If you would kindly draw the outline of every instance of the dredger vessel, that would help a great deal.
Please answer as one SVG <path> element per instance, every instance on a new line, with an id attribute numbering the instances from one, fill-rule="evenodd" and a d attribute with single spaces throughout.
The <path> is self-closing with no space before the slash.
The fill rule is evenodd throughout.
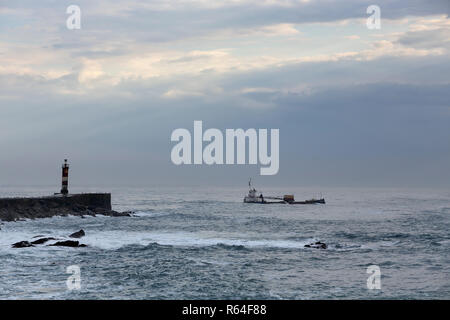
<path id="1" fill-rule="evenodd" d="M 269 196 L 263 196 L 263 194 L 255 189 L 251 184 L 251 178 L 249 181 L 249 190 L 248 195 L 244 197 L 244 203 L 248 203 L 271 204 L 325 204 L 325 200 L 323 197 L 319 199 L 312 198 L 312 199 L 301 201 L 295 201 L 294 195 L 284 195 L 283 197 Z"/>

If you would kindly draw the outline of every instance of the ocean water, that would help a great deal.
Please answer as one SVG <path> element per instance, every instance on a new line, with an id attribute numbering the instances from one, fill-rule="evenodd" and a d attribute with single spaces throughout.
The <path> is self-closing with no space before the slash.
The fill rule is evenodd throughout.
<path id="1" fill-rule="evenodd" d="M 70 191 L 112 191 L 114 210 L 136 210 L 135 217 L 62 217 L 2 223 L 0 233 L 0 299 L 450 299 L 450 190 L 384 189 L 324 189 L 318 190 L 306 188 L 264 189 L 265 195 L 274 194 L 294 193 L 297 200 L 309 199 L 321 191 L 326 199 L 327 205 L 268 205 L 246 204 L 241 201 L 247 190 L 245 186 L 241 188 L 109 188 L 81 188 Z M 82 228 L 87 234 L 79 241 L 88 245 L 84 248 L 66 248 L 42 246 L 17 249 L 11 248 L 11 244 L 23 240 L 28 240 L 37 235 L 65 237 Z M 1 187 L 0 196 L 50 195 L 54 190 L 44 187 L 25 188 Z M 65 269 L 72 265 L 80 266 L 81 290 L 69 290 L 65 282 L 70 275 Z M 369 265 L 378 265 L 381 273 L 381 289 L 368 290 L 367 285 Z M 319 240 L 329 245 L 326 250 L 304 248 L 305 244 Z"/>

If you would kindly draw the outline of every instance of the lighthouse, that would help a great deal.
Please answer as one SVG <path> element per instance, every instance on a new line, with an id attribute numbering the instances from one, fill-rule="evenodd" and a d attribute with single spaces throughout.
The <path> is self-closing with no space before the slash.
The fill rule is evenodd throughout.
<path id="1" fill-rule="evenodd" d="M 66 195 L 68 194 L 68 180 L 69 166 L 67 162 L 67 159 L 65 159 L 63 164 L 62 167 L 62 183 L 61 194 Z"/>

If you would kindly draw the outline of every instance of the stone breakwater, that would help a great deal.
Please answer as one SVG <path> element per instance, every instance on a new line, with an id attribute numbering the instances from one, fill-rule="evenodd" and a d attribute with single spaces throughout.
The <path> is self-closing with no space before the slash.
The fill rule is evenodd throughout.
<path id="1" fill-rule="evenodd" d="M 66 215 L 82 216 L 87 215 L 94 216 L 98 214 L 110 216 L 131 216 L 126 212 L 122 213 L 112 210 L 111 203 L 111 194 L 107 193 L 88 193 L 84 194 L 73 194 L 66 196 L 62 196 L 58 195 L 54 196 L 29 198 L 0 198 L 0 220 L 7 221 L 15 221 L 25 219 L 46 218 L 56 216 L 68 216 Z"/>

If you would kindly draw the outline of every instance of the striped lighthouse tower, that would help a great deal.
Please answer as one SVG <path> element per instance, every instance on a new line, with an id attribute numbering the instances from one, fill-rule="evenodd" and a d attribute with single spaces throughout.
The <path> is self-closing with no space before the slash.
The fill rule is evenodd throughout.
<path id="1" fill-rule="evenodd" d="M 66 160 L 65 158 L 64 163 L 62 166 L 62 183 L 61 194 L 66 195 L 68 194 L 68 178 L 69 166 L 67 162 L 67 158 Z"/>

